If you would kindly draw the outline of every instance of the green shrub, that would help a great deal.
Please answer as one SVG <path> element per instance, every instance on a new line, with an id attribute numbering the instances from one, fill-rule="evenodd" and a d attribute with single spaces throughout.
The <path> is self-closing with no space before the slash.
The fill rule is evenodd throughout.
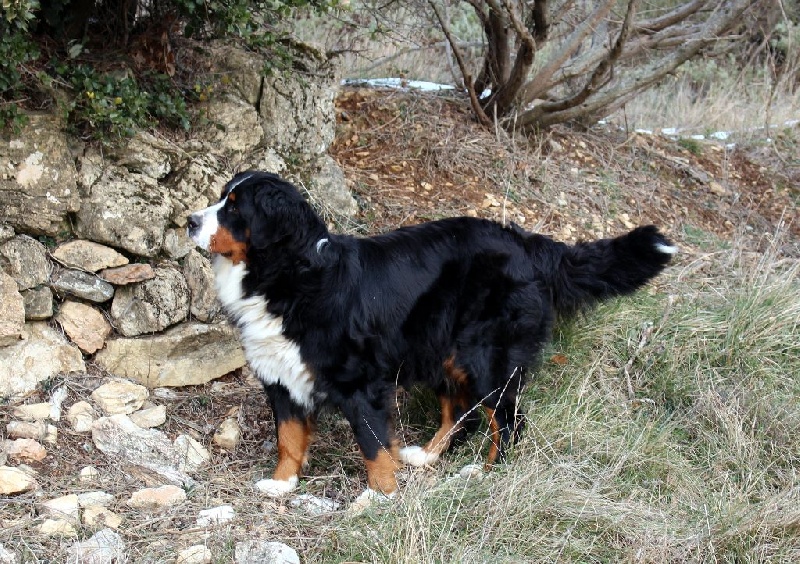
<path id="1" fill-rule="evenodd" d="M 35 18 L 34 12 L 38 7 L 36 0 L 2 0 L 0 16 L 0 130 L 10 127 L 15 130 L 25 123 L 25 116 L 20 111 L 17 100 L 22 82 L 20 67 L 39 56 L 37 47 L 30 39 L 27 32 L 29 22 Z"/>

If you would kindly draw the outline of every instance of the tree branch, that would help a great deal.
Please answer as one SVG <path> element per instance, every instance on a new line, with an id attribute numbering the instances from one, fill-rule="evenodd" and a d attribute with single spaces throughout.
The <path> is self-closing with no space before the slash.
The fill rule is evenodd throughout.
<path id="1" fill-rule="evenodd" d="M 707 4 L 707 0 L 694 0 L 693 2 L 680 6 L 672 11 L 655 18 L 636 22 L 633 27 L 636 33 L 640 33 L 649 34 L 657 32 L 674 25 L 684 20 L 698 11 Z"/>

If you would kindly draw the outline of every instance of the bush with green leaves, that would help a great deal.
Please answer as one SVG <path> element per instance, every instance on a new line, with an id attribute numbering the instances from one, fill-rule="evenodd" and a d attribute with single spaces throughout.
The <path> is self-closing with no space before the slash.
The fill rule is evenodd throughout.
<path id="1" fill-rule="evenodd" d="M 23 65 L 38 57 L 38 50 L 27 33 L 29 24 L 35 17 L 34 13 L 39 3 L 35 0 L 2 0 L 0 16 L 0 130 L 10 127 L 16 129 L 25 123 L 25 116 L 21 113 L 15 100 L 19 95 L 20 88 L 23 80 L 21 72 Z"/>

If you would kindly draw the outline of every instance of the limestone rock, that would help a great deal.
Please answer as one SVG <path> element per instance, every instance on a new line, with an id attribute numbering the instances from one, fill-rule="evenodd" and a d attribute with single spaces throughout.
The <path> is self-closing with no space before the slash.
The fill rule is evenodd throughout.
<path id="1" fill-rule="evenodd" d="M 124 249 L 134 254 L 147 257 L 154 257 L 160 251 L 163 241 L 163 237 L 172 207 L 168 191 L 151 177 L 140 174 L 135 174 L 118 167 L 110 166 L 105 169 L 102 175 L 92 186 L 90 197 L 83 201 L 77 218 L 76 233 L 81 237 Z"/>
<path id="2" fill-rule="evenodd" d="M 42 421 L 50 418 L 52 409 L 53 406 L 48 402 L 39 402 L 41 403 L 26 404 L 20 405 L 15 407 L 12 412 L 13 417 L 26 421 Z"/>
<path id="3" fill-rule="evenodd" d="M 44 245 L 38 241 L 26 235 L 18 235 L 0 246 L 0 267 L 17 282 L 19 291 L 35 287 L 47 282 L 50 274 L 50 266 L 47 259 L 47 251 Z"/>
<path id="4" fill-rule="evenodd" d="M 220 447 L 226 450 L 234 450 L 238 445 L 241 439 L 241 429 L 236 419 L 227 417 L 219 427 L 213 437 L 213 442 Z"/>
<path id="5" fill-rule="evenodd" d="M 199 469 L 211 460 L 211 456 L 207 449 L 200 443 L 188 435 L 182 435 L 177 436 L 174 442 L 174 446 L 179 456 L 178 463 L 178 469 L 182 471 L 193 472 Z"/>
<path id="6" fill-rule="evenodd" d="M 315 77 L 315 81 L 308 81 L 298 74 L 269 77 L 264 80 L 259 105 L 259 113 L 265 137 L 278 152 L 316 155 L 324 153 L 334 139 L 335 123 L 334 95 L 338 86 L 331 63 L 321 54 L 315 54 L 309 49 L 302 63 Z"/>
<path id="7" fill-rule="evenodd" d="M 206 323 L 211 320 L 219 313 L 220 305 L 217 299 L 214 283 L 214 276 L 210 261 L 195 250 L 191 250 L 185 258 L 183 272 L 189 288 L 191 297 L 190 313 L 196 318 Z"/>
<path id="8" fill-rule="evenodd" d="M 78 270 L 62 269 L 55 273 L 51 279 L 51 286 L 57 293 L 71 295 L 79 298 L 97 303 L 102 303 L 111 299 L 114 295 L 114 287 L 98 277 L 94 274 Z"/>
<path id="9" fill-rule="evenodd" d="M 116 530 L 122 525 L 122 517 L 106 507 L 95 505 L 90 505 L 85 508 L 82 513 L 82 523 L 91 527 L 107 527 Z"/>
<path id="10" fill-rule="evenodd" d="M 180 551 L 174 564 L 208 564 L 212 562 L 212 553 L 205 545 L 194 545 Z"/>
<path id="11" fill-rule="evenodd" d="M 149 510 L 155 510 L 164 509 L 176 506 L 182 503 L 186 500 L 186 493 L 183 488 L 173 485 L 165 485 L 155 488 L 147 488 L 139 490 L 133 493 L 127 502 L 128 506 L 135 508 Z"/>
<path id="12" fill-rule="evenodd" d="M 147 388 L 124 379 L 118 378 L 112 378 L 106 383 L 94 390 L 91 395 L 92 400 L 99 406 L 102 411 L 108 415 L 127 414 L 132 413 L 140 408 L 149 396 Z"/>
<path id="13" fill-rule="evenodd" d="M 67 495 L 45 501 L 40 504 L 40 514 L 55 519 L 64 519 L 76 523 L 78 522 L 79 512 L 78 497 L 75 493 Z"/>
<path id="14" fill-rule="evenodd" d="M 245 358 L 234 331 L 229 325 L 208 325 L 200 323 L 186 323 L 157 335 L 135 339 L 115 339 L 107 341 L 106 348 L 96 353 L 95 362 L 102 368 L 116 375 L 132 379 L 148 387 L 199 385 L 244 366 Z"/>
<path id="15" fill-rule="evenodd" d="M 155 278 L 155 272 L 153 268 L 150 264 L 142 263 L 138 263 L 119 267 L 102 270 L 99 275 L 103 280 L 116 286 L 122 286 L 148 280 Z"/>
<path id="16" fill-rule="evenodd" d="M 191 484 L 195 481 L 178 467 L 182 457 L 179 451 L 163 432 L 152 429 L 143 429 L 134 424 L 128 416 L 120 414 L 95 420 L 92 429 L 92 438 L 96 447 L 117 463 L 127 463 L 139 465 L 155 472 L 173 483 L 180 484 Z"/>
<path id="17" fill-rule="evenodd" d="M 15 232 L 13 228 L 9 225 L 5 223 L 0 223 L 0 246 L 15 236 Z"/>
<path id="18" fill-rule="evenodd" d="M 235 543 L 235 564 L 300 564 L 300 560 L 296 551 L 284 543 L 259 540 L 252 540 Z"/>
<path id="19" fill-rule="evenodd" d="M 103 269 L 122 266 L 128 264 L 129 260 L 123 255 L 111 248 L 91 241 L 81 240 L 74 240 L 58 246 L 52 253 L 53 258 L 65 266 L 91 272 L 96 272 Z"/>
<path id="20" fill-rule="evenodd" d="M 128 142 L 124 150 L 120 151 L 115 155 L 117 164 L 133 172 L 140 173 L 154 179 L 161 179 L 171 172 L 170 153 L 175 151 L 166 143 L 148 132 L 137 132 Z"/>
<path id="21" fill-rule="evenodd" d="M 99 506 L 104 507 L 109 505 L 114 502 L 114 496 L 104 491 L 98 491 L 90 491 L 79 494 L 77 494 L 78 503 L 79 507 L 83 508 L 93 506 Z"/>
<path id="22" fill-rule="evenodd" d="M 285 161 L 277 154 L 273 148 L 268 147 L 261 150 L 257 150 L 248 155 L 240 169 L 244 169 L 262 170 L 276 174 L 284 173 L 288 168 Z"/>
<path id="23" fill-rule="evenodd" d="M 93 307 L 79 302 L 67 301 L 62 304 L 56 320 L 73 343 L 86 353 L 91 354 L 102 348 L 106 339 L 113 329 L 102 313 Z"/>
<path id="24" fill-rule="evenodd" d="M 0 542 L 0 564 L 17 564 L 17 560 L 16 555 L 12 552 L 4 548 Z"/>
<path id="25" fill-rule="evenodd" d="M 57 440 L 57 429 L 54 425 L 48 424 L 43 421 L 30 422 L 14 421 L 10 421 L 6 426 L 7 435 L 11 438 L 15 438 L 32 439 L 46 442 L 50 444 L 55 444 Z"/>
<path id="26" fill-rule="evenodd" d="M 183 229 L 186 225 L 188 215 L 205 207 L 218 200 L 222 189 L 232 175 L 227 172 L 222 164 L 211 154 L 205 154 L 195 158 L 179 172 L 171 190 L 172 202 L 171 220 Z"/>
<path id="27" fill-rule="evenodd" d="M 358 206 L 347 186 L 343 172 L 334 159 L 326 154 L 319 158 L 319 168 L 312 176 L 309 181 L 309 189 L 313 200 L 327 210 L 347 218 L 352 218 L 358 211 Z"/>
<path id="28" fill-rule="evenodd" d="M 340 504 L 332 499 L 316 496 L 309 494 L 301 494 L 294 497 L 289 503 L 292 507 L 296 507 L 311 515 L 321 515 L 339 510 Z"/>
<path id="29" fill-rule="evenodd" d="M 210 55 L 209 59 L 215 66 L 215 71 L 225 77 L 236 89 L 243 99 L 253 106 L 257 104 L 260 94 L 263 77 L 263 60 L 259 55 L 253 52 L 239 48 L 229 44 L 217 44 L 210 47 Z"/>
<path id="30" fill-rule="evenodd" d="M 121 536 L 110 528 L 104 528 L 85 541 L 74 543 L 68 550 L 67 564 L 109 564 L 120 563 L 128 561 L 124 542 Z"/>
<path id="31" fill-rule="evenodd" d="M 166 407 L 163 405 L 160 405 L 140 410 L 130 414 L 130 419 L 138 426 L 144 429 L 158 427 L 166 422 Z"/>
<path id="32" fill-rule="evenodd" d="M 79 401 L 71 406 L 67 412 L 66 419 L 74 431 L 80 433 L 90 432 L 96 416 L 96 412 L 87 401 Z"/>
<path id="33" fill-rule="evenodd" d="M 53 316 L 53 291 L 47 286 L 42 286 L 22 291 L 22 295 L 24 303 L 25 319 L 31 321 L 41 321 L 49 319 Z"/>
<path id="34" fill-rule="evenodd" d="M 230 505 L 224 505 L 199 511 L 197 522 L 198 527 L 212 526 L 226 523 L 234 519 L 236 515 L 234 508 Z"/>
<path id="35" fill-rule="evenodd" d="M 41 462 L 47 455 L 46 449 L 37 441 L 33 439 L 16 439 L 12 441 L 6 441 L 5 451 L 9 458 L 25 462 Z"/>
<path id="36" fill-rule="evenodd" d="M 79 480 L 83 483 L 89 483 L 96 482 L 99 478 L 100 474 L 98 469 L 93 466 L 86 466 L 80 470 L 79 475 Z"/>
<path id="37" fill-rule="evenodd" d="M 75 372 L 85 372 L 85 367 L 80 350 L 66 342 L 61 333 L 52 329 L 41 321 L 25 325 L 29 337 L 12 345 L 0 348 L 0 397 L 12 398 L 24 395 L 36 389 L 37 383 L 60 374 Z"/>
<path id="38" fill-rule="evenodd" d="M 185 319 L 189 312 L 190 293 L 185 278 L 180 272 L 171 268 L 160 267 L 155 269 L 155 278 L 138 284 L 119 288 L 111 307 L 110 313 L 115 326 L 121 334 L 128 337 L 161 331 L 172 325 Z"/>
<path id="39" fill-rule="evenodd" d="M 73 537 L 77 536 L 77 531 L 74 525 L 67 520 L 61 519 L 47 519 L 37 527 L 38 533 L 46 536 Z"/>
<path id="40" fill-rule="evenodd" d="M 37 487 L 35 479 L 25 472 L 17 468 L 6 466 L 0 466 L 0 495 L 7 495 L 19 493 L 31 490 Z"/>
<path id="41" fill-rule="evenodd" d="M 80 203 L 74 162 L 62 121 L 57 117 L 47 114 L 29 114 L 29 121 L 10 143 L 0 143 L 0 158 L 5 172 L 11 171 L 10 176 L 0 176 L 0 200 L 3 204 L 3 219 L 18 231 L 39 235 L 56 236 L 68 227 L 67 215 L 79 211 Z"/>
<path id="42" fill-rule="evenodd" d="M 0 269 L 0 347 L 15 344 L 24 336 L 25 314 L 24 301 L 18 290 L 17 283 L 11 277 Z M 0 384 L 0 396 L 2 396 L 2 384 Z"/>
<path id="43" fill-rule="evenodd" d="M 259 120 L 259 116 L 254 106 L 238 98 L 231 97 L 227 99 L 212 99 L 209 103 L 207 110 L 207 116 L 210 124 L 198 132 L 200 136 L 214 145 L 218 150 L 228 153 L 239 153 L 246 154 L 261 143 L 263 136 L 263 130 Z"/>
<path id="44" fill-rule="evenodd" d="M 175 229 L 173 228 L 166 231 L 164 239 L 163 249 L 167 256 L 173 259 L 177 259 L 185 257 L 195 246 L 194 242 L 189 238 L 185 228 Z"/>

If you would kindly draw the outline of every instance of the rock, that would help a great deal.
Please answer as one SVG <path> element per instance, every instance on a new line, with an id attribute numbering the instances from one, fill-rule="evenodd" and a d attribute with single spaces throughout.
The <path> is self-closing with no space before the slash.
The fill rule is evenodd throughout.
<path id="1" fill-rule="evenodd" d="M 129 414 L 139 409 L 147 399 L 149 395 L 147 388 L 124 379 L 118 378 L 111 378 L 108 382 L 100 386 L 92 392 L 91 398 L 106 415 Z"/>
<path id="2" fill-rule="evenodd" d="M 9 225 L 5 223 L 0 222 L 0 246 L 15 236 L 15 232 L 13 228 Z"/>
<path id="3" fill-rule="evenodd" d="M 42 535 L 48 536 L 71 537 L 77 536 L 77 531 L 74 525 L 67 520 L 57 519 L 47 519 L 37 527 L 37 532 Z"/>
<path id="4" fill-rule="evenodd" d="M 128 561 L 124 543 L 121 536 L 110 528 L 104 528 L 85 541 L 74 543 L 68 550 L 67 564 L 109 564 L 120 563 Z"/>
<path id="5" fill-rule="evenodd" d="M 207 117 L 209 125 L 199 130 L 198 135 L 209 142 L 219 151 L 226 153 L 237 153 L 246 154 L 255 148 L 261 143 L 264 133 L 260 122 L 258 113 L 253 105 L 234 97 L 229 98 L 215 98 L 210 101 L 207 108 Z"/>
<path id="6" fill-rule="evenodd" d="M 341 504 L 329 498 L 320 497 L 308 494 L 300 494 L 292 499 L 289 503 L 291 506 L 299 508 L 311 515 L 321 515 L 337 511 Z"/>
<path id="7" fill-rule="evenodd" d="M 105 507 L 113 503 L 115 499 L 113 495 L 103 491 L 89 491 L 77 495 L 78 503 L 79 507 L 83 508 L 93 506 L 98 506 Z"/>
<path id="8" fill-rule="evenodd" d="M 227 417 L 219 427 L 213 437 L 213 442 L 220 447 L 226 450 L 234 450 L 238 445 L 241 439 L 241 429 L 236 419 Z"/>
<path id="9" fill-rule="evenodd" d="M 132 286 L 124 286 L 119 289 L 111 307 L 110 312 L 114 325 L 121 334 L 128 337 L 161 331 L 174 324 L 184 320 L 188 316 L 190 297 L 188 286 L 183 275 L 175 269 L 160 267 L 155 269 L 155 278 Z"/>
<path id="10" fill-rule="evenodd" d="M 73 343 L 86 353 L 91 354 L 102 348 L 106 339 L 112 330 L 111 325 L 107 322 L 103 313 L 91 306 L 79 302 L 67 301 L 61 305 L 56 320 Z"/>
<path id="11" fill-rule="evenodd" d="M 29 491 L 37 487 L 35 479 L 25 472 L 17 468 L 6 466 L 0 466 L 0 495 L 9 495 Z"/>
<path id="12" fill-rule="evenodd" d="M 157 510 L 164 509 L 176 506 L 182 503 L 186 500 L 186 493 L 183 488 L 173 485 L 164 485 L 156 488 L 147 488 L 139 490 L 133 493 L 129 500 L 126 502 L 128 506 L 139 509 L 151 510 Z"/>
<path id="13" fill-rule="evenodd" d="M 93 423 L 96 417 L 96 413 L 92 406 L 87 401 L 79 401 L 71 406 L 67 413 L 66 418 L 73 430 L 78 433 L 83 433 L 91 431 Z"/>
<path id="14" fill-rule="evenodd" d="M 116 513 L 105 507 L 96 505 L 86 506 L 82 513 L 82 523 L 91 527 L 107 527 L 116 530 L 122 525 L 122 517 Z"/>
<path id="15" fill-rule="evenodd" d="M 0 143 L 0 160 L 3 164 L 4 171 L 12 174 L 0 176 L 0 200 L 3 204 L 3 219 L 18 231 L 39 235 L 56 236 L 69 228 L 67 219 L 69 214 L 79 211 L 80 204 L 74 160 L 62 120 L 50 114 L 28 114 L 29 121 L 10 143 Z"/>
<path id="16" fill-rule="evenodd" d="M 226 523 L 234 519 L 236 515 L 234 508 L 230 505 L 224 505 L 199 511 L 199 514 L 197 520 L 197 526 L 204 527 L 222 524 Z"/>
<path id="17" fill-rule="evenodd" d="M 277 174 L 283 173 L 287 170 L 287 166 L 285 162 L 270 146 L 259 151 L 257 150 L 250 154 L 241 168 L 243 170 L 248 169 L 261 170 Z"/>
<path id="18" fill-rule="evenodd" d="M 244 366 L 246 361 L 233 329 L 227 325 L 207 325 L 199 323 L 186 323 L 158 335 L 136 339 L 116 339 L 107 341 L 106 348 L 97 353 L 95 361 L 100 367 L 116 375 L 132 379 L 151 388 L 166 386 L 200 385 Z"/>
<path id="19" fill-rule="evenodd" d="M 47 286 L 40 286 L 40 287 L 24 290 L 22 294 L 24 305 L 25 319 L 32 321 L 41 321 L 49 319 L 53 316 L 53 291 Z"/>
<path id="20" fill-rule="evenodd" d="M 116 286 L 123 286 L 136 283 L 141 282 L 155 278 L 155 272 L 153 268 L 150 264 L 142 263 L 138 263 L 119 267 L 106 269 L 100 272 L 99 275 L 102 279 Z"/>
<path id="21" fill-rule="evenodd" d="M 11 345 L 19 342 L 24 336 L 25 316 L 25 310 L 23 297 L 18 290 L 18 286 L 13 278 L 0 269 L 0 347 Z M 2 397 L 2 390 L 3 386 L 0 382 L 0 397 Z"/>
<path id="22" fill-rule="evenodd" d="M 184 458 L 164 433 L 151 429 L 146 430 L 137 426 L 124 414 L 97 419 L 92 426 L 92 439 L 97 448 L 112 459 L 116 464 L 123 463 L 135 464 L 151 470 L 173 483 L 180 484 L 193 484 L 194 480 L 187 474 L 178 468 L 179 464 Z"/>
<path id="23" fill-rule="evenodd" d="M 0 544 L 0 564 L 16 564 L 17 560 L 16 555 L 12 552 L 4 548 L 2 544 Z"/>
<path id="24" fill-rule="evenodd" d="M 174 446 L 179 456 L 178 465 L 178 470 L 189 472 L 193 472 L 199 469 L 210 461 L 211 457 L 207 449 L 200 443 L 188 435 L 182 434 L 175 438 Z"/>
<path id="25" fill-rule="evenodd" d="M 103 269 L 122 266 L 128 264 L 129 260 L 123 255 L 111 248 L 91 241 L 81 240 L 74 240 L 57 246 L 52 253 L 52 257 L 64 266 L 90 272 L 96 272 Z"/>
<path id="26" fill-rule="evenodd" d="M 68 393 L 66 386 L 60 386 L 51 394 L 50 401 L 50 414 L 49 418 L 54 421 L 59 421 L 61 417 L 62 407 L 63 402 L 67 399 Z"/>
<path id="27" fill-rule="evenodd" d="M 47 455 L 47 451 L 39 442 L 34 439 L 29 439 L 18 439 L 11 441 L 6 441 L 5 452 L 10 458 L 25 462 L 41 462 Z"/>
<path id="28" fill-rule="evenodd" d="M 249 541 L 237 542 L 235 546 L 235 564 L 300 564 L 300 560 L 296 551 L 284 543 L 259 540 L 251 540 Z"/>
<path id="29" fill-rule="evenodd" d="M 57 428 L 53 425 L 48 424 L 42 421 L 32 422 L 11 421 L 7 424 L 6 428 L 9 438 L 15 438 L 32 439 L 46 442 L 54 445 L 57 441 Z"/>
<path id="30" fill-rule="evenodd" d="M 170 191 L 172 200 L 171 220 L 177 225 L 183 228 L 186 224 L 188 215 L 218 200 L 222 189 L 232 175 L 227 172 L 224 166 L 220 164 L 212 154 L 204 154 L 196 157 L 185 167 L 179 173 Z"/>
<path id="31" fill-rule="evenodd" d="M 111 299 L 114 295 L 114 287 L 106 281 L 100 279 L 94 274 L 78 270 L 62 269 L 54 274 L 51 279 L 51 286 L 57 293 L 62 295 L 66 294 L 97 303 L 102 303 Z"/>
<path id="32" fill-rule="evenodd" d="M 24 421 L 43 421 L 49 419 L 51 415 L 52 405 L 48 402 L 40 402 L 42 403 L 27 404 L 16 406 L 12 411 L 12 416 L 17 419 L 20 419 Z"/>
<path id="33" fill-rule="evenodd" d="M 80 470 L 79 475 L 79 480 L 83 483 L 91 483 L 97 481 L 99 478 L 99 471 L 96 467 L 92 466 L 86 466 Z"/>
<path id="34" fill-rule="evenodd" d="M 309 180 L 309 190 L 313 200 L 334 214 L 352 218 L 358 211 L 358 205 L 347 186 L 343 172 L 334 159 L 326 154 L 319 158 L 320 168 Z"/>
<path id="35" fill-rule="evenodd" d="M 225 77 L 248 103 L 254 106 L 258 103 L 260 95 L 263 77 L 263 61 L 261 57 L 252 51 L 241 49 L 229 44 L 218 44 L 209 46 L 210 54 L 209 59 L 214 65 L 215 71 Z"/>
<path id="36" fill-rule="evenodd" d="M 166 230 L 164 240 L 163 249 L 167 256 L 173 259 L 177 259 L 185 257 L 195 246 L 194 242 L 189 238 L 186 229 L 173 229 Z"/>
<path id="37" fill-rule="evenodd" d="M 190 305 L 190 314 L 202 321 L 207 322 L 211 320 L 218 314 L 220 307 L 217 297 L 214 284 L 214 276 L 210 261 L 195 250 L 190 250 L 184 262 L 183 272 L 189 288 L 191 298 Z"/>
<path id="38" fill-rule="evenodd" d="M 44 245 L 38 241 L 26 235 L 19 235 L 0 246 L 0 267 L 16 281 L 20 291 L 28 289 L 47 283 L 50 273 L 50 265 L 47 259 L 47 251 Z"/>
<path id="39" fill-rule="evenodd" d="M 29 337 L 12 345 L 0 348 L 0 397 L 13 398 L 23 396 L 36 389 L 38 383 L 58 375 L 75 372 L 85 372 L 85 367 L 80 350 L 66 342 L 61 333 L 52 329 L 41 321 L 24 325 Z"/>
<path id="40" fill-rule="evenodd" d="M 126 147 L 116 155 L 117 164 L 133 172 L 140 173 L 154 179 L 161 179 L 171 172 L 170 153 L 174 151 L 167 143 L 146 132 L 137 132 L 128 142 Z"/>
<path id="41" fill-rule="evenodd" d="M 338 85 L 332 65 L 324 56 L 309 49 L 297 59 L 315 78 L 314 82 L 307 80 L 299 74 L 291 75 L 282 74 L 264 79 L 258 108 L 265 139 L 269 139 L 269 144 L 281 154 L 294 153 L 308 155 L 316 155 L 324 153 L 334 139 L 335 127 L 334 95 Z"/>
<path id="42" fill-rule="evenodd" d="M 90 196 L 82 202 L 81 209 L 77 216 L 76 233 L 80 237 L 124 249 L 134 254 L 147 257 L 155 257 L 160 250 L 172 207 L 168 191 L 151 177 L 133 173 L 119 167 L 109 166 L 92 186 Z"/>
<path id="43" fill-rule="evenodd" d="M 195 545 L 182 550 L 178 554 L 175 564 L 208 564 L 212 562 L 212 553 L 205 545 Z"/>
<path id="44" fill-rule="evenodd" d="M 163 404 L 140 410 L 130 414 L 130 419 L 138 426 L 144 429 L 157 427 L 165 423 L 166 419 L 166 408 Z"/>
<path id="45" fill-rule="evenodd" d="M 61 519 L 78 524 L 79 513 L 78 496 L 74 493 L 45 501 L 40 504 L 40 514 L 55 519 Z"/>

